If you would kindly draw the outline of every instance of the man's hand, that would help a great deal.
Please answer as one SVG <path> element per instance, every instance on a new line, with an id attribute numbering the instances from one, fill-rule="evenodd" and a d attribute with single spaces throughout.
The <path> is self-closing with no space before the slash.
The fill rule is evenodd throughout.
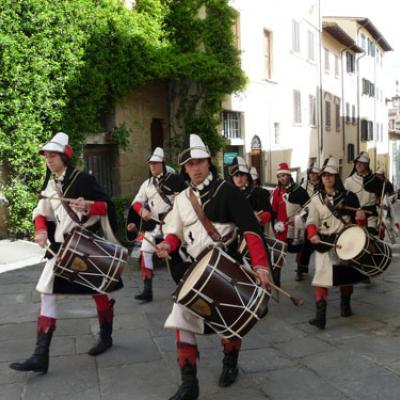
<path id="1" fill-rule="evenodd" d="M 145 208 L 143 207 L 140 211 L 140 215 L 143 220 L 147 221 L 151 219 L 151 212 Z"/>
<path id="2" fill-rule="evenodd" d="M 360 221 L 362 220 L 366 220 L 366 215 L 364 211 L 362 210 L 357 210 L 355 215 L 355 219 Z"/>
<path id="3" fill-rule="evenodd" d="M 132 223 L 129 223 L 127 226 L 127 230 L 130 232 L 137 230 L 137 228 L 136 224 Z"/>
<path id="4" fill-rule="evenodd" d="M 47 243 L 48 235 L 46 230 L 41 230 L 37 232 L 36 231 L 34 239 L 37 244 L 42 247 L 45 247 Z"/>
<path id="5" fill-rule="evenodd" d="M 69 203 L 70 207 L 76 212 L 87 213 L 89 209 L 88 205 L 83 197 L 77 197 L 79 198 L 75 199 Z"/>
<path id="6" fill-rule="evenodd" d="M 268 290 L 272 289 L 270 287 L 271 280 L 270 282 L 270 271 L 263 268 L 258 268 L 256 267 L 254 268 L 257 275 L 258 281 L 259 279 L 260 284 L 264 289 Z"/>
<path id="7" fill-rule="evenodd" d="M 317 244 L 320 243 L 320 237 L 319 235 L 315 235 L 310 238 L 310 242 L 313 244 Z"/>
<path id="8" fill-rule="evenodd" d="M 171 247 L 169 243 L 165 241 L 163 241 L 157 245 L 156 246 L 156 252 L 157 256 L 161 258 L 165 258 L 168 256 L 171 249 Z"/>
<path id="9" fill-rule="evenodd" d="M 283 222 L 281 221 L 279 221 L 274 224 L 274 231 L 278 233 L 286 231 L 285 230 L 285 226 Z"/>

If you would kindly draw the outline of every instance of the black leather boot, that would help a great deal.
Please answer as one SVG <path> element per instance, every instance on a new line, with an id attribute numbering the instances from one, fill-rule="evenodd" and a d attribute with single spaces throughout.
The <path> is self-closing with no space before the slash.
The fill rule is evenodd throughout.
<path id="1" fill-rule="evenodd" d="M 171 400 L 197 400 L 199 395 L 199 387 L 197 378 L 197 374 L 196 365 L 192 365 L 187 362 L 181 369 L 182 382 L 177 392 L 173 396 L 168 399 Z"/>
<path id="2" fill-rule="evenodd" d="M 281 286 L 281 269 L 279 268 L 274 268 L 272 271 L 272 276 L 274 284 L 279 287 Z"/>
<path id="3" fill-rule="evenodd" d="M 135 296 L 135 299 L 140 300 L 144 302 L 150 302 L 153 300 L 152 287 L 152 279 L 146 278 L 144 280 L 144 287 L 143 292 L 138 295 Z"/>
<path id="4" fill-rule="evenodd" d="M 350 317 L 352 314 L 351 306 L 350 301 L 351 295 L 343 295 L 342 293 L 341 298 L 341 305 L 340 303 L 341 309 L 341 316 L 344 317 Z"/>
<path id="5" fill-rule="evenodd" d="M 310 324 L 315 326 L 319 328 L 320 329 L 324 329 L 326 325 L 326 310 L 327 304 L 325 300 L 321 299 L 320 301 L 316 303 L 316 317 L 310 320 L 309 321 Z"/>
<path id="6" fill-rule="evenodd" d="M 229 353 L 224 350 L 223 369 L 219 379 L 218 385 L 221 387 L 226 387 L 232 385 L 235 381 L 238 375 L 239 370 L 238 369 L 238 359 L 239 351 L 236 349 L 232 349 Z"/>
<path id="7" fill-rule="evenodd" d="M 55 329 L 49 329 L 47 333 L 42 330 L 38 333 L 36 345 L 33 355 L 25 361 L 20 363 L 17 362 L 10 364 L 9 368 L 19 371 L 29 371 L 40 372 L 44 374 L 47 373 L 49 365 L 49 348 L 54 330 Z"/>
<path id="8" fill-rule="evenodd" d="M 110 299 L 109 302 L 110 306 L 109 310 L 102 311 L 98 311 L 98 316 L 100 328 L 99 337 L 98 341 L 95 344 L 88 352 L 89 355 L 95 356 L 103 353 L 113 345 L 112 335 L 113 327 L 113 308 L 115 303 L 115 299 Z"/>
<path id="9" fill-rule="evenodd" d="M 295 280 L 298 281 L 303 281 L 303 274 L 301 265 L 298 265 L 297 267 Z"/>

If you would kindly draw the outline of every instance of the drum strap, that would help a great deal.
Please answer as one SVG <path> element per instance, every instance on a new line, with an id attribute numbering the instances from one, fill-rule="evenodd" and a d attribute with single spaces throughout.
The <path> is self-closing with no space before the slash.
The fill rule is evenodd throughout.
<path id="1" fill-rule="evenodd" d="M 83 224 L 82 223 L 79 219 L 77 215 L 71 208 L 68 204 L 67 202 L 61 201 L 61 203 L 64 208 L 72 220 L 78 224 L 79 225 Z M 56 187 L 56 191 L 59 197 L 61 198 L 63 197 L 63 193 L 57 183 L 55 186 Z"/>
<path id="2" fill-rule="evenodd" d="M 332 205 L 328 198 L 325 198 L 324 203 L 329 210 L 330 210 L 334 217 L 335 217 L 341 221 L 345 226 L 348 225 L 341 215 L 340 216 L 340 211 L 333 206 L 335 205 Z"/>
<path id="3" fill-rule="evenodd" d="M 153 183 L 156 189 L 156 190 L 159 195 L 168 206 L 172 208 L 172 203 L 170 199 L 168 197 L 164 192 L 160 186 L 159 181 L 158 183 L 157 179 L 153 179 Z"/>
<path id="4" fill-rule="evenodd" d="M 223 239 L 215 227 L 212 223 L 207 217 L 199 203 L 192 189 L 190 187 L 189 192 L 189 198 L 193 208 L 198 218 L 210 237 L 215 241 L 222 241 Z"/>

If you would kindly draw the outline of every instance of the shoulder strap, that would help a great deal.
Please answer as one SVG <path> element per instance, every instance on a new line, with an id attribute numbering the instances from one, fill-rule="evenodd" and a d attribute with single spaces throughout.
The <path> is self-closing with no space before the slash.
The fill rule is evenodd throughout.
<path id="1" fill-rule="evenodd" d="M 215 227 L 207 217 L 204 212 L 204 211 L 198 202 L 196 196 L 191 188 L 189 190 L 189 198 L 193 208 L 197 216 L 210 237 L 215 241 L 221 241 L 222 239 L 221 235 L 219 233 Z"/>
<path id="2" fill-rule="evenodd" d="M 323 202 L 330 211 L 334 217 L 335 217 L 341 221 L 344 225 L 348 225 L 340 214 L 340 212 L 335 206 L 331 204 L 327 197 L 326 196 Z"/>
<path id="3" fill-rule="evenodd" d="M 71 208 L 67 202 L 59 200 L 61 201 L 61 204 L 68 214 L 72 220 L 78 224 L 79 225 L 83 224 L 82 223 L 79 219 L 77 215 Z M 59 197 L 62 198 L 63 196 L 63 194 L 61 190 L 57 184 L 55 184 L 56 191 Z"/>
<path id="4" fill-rule="evenodd" d="M 158 179 L 153 179 L 153 183 L 155 187 L 157 192 L 166 204 L 171 207 L 173 206 L 172 203 L 168 197 L 163 191 L 160 186 L 157 180 Z"/>

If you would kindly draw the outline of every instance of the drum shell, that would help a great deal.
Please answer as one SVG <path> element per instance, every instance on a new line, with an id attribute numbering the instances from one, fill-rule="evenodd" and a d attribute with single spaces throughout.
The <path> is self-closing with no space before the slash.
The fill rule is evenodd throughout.
<path id="1" fill-rule="evenodd" d="M 107 241 L 100 237 L 85 229 L 78 227 L 68 234 L 58 253 L 56 263 L 54 267 L 54 274 L 58 277 L 78 285 L 91 289 L 95 292 L 106 293 L 111 292 L 121 287 L 121 277 L 128 255 L 127 249 L 115 243 Z"/>
<path id="2" fill-rule="evenodd" d="M 269 298 L 261 288 L 257 287 L 253 278 L 244 272 L 243 267 L 230 257 L 219 256 L 223 251 L 219 249 L 214 249 L 207 266 L 190 291 L 179 300 L 179 294 L 186 280 L 196 267 L 198 263 L 193 263 L 184 276 L 176 290 L 175 296 L 179 303 L 188 308 L 197 315 L 203 318 L 208 326 L 222 336 L 228 338 L 239 336 L 243 336 L 250 331 L 257 321 L 267 314 Z M 244 304 L 248 306 L 248 310 L 243 310 L 225 305 L 242 305 L 238 296 L 236 289 L 240 292 L 240 296 Z M 199 261 L 209 251 L 205 251 L 198 257 Z M 219 329 L 214 327 L 219 324 L 227 327 Z M 211 268 L 218 262 L 217 271 Z M 196 292 L 200 292 L 204 295 L 200 298 Z M 252 286 L 236 284 L 242 282 Z M 258 292 L 255 299 L 255 291 Z"/>
<path id="3" fill-rule="evenodd" d="M 271 237 L 267 235 L 264 235 L 264 238 L 267 245 L 268 251 L 270 257 L 272 269 L 282 268 L 288 251 L 288 244 L 280 240 Z M 244 240 L 243 240 L 240 246 L 239 251 L 240 256 L 248 258 L 249 257 L 248 253 L 248 249 L 246 244 Z"/>
<path id="4" fill-rule="evenodd" d="M 358 230 L 362 229 L 365 235 L 365 239 L 362 250 L 355 256 L 348 260 L 343 260 L 344 262 L 349 264 L 368 277 L 373 277 L 379 275 L 385 271 L 391 263 L 392 253 L 390 248 L 385 242 L 373 237 L 366 229 L 355 225 L 350 225 L 340 232 L 336 240 L 335 244 L 340 246 L 342 235 L 349 229 L 353 227 L 357 228 Z M 336 251 L 338 258 L 342 260 L 340 256 L 342 255 L 338 248 Z"/>

